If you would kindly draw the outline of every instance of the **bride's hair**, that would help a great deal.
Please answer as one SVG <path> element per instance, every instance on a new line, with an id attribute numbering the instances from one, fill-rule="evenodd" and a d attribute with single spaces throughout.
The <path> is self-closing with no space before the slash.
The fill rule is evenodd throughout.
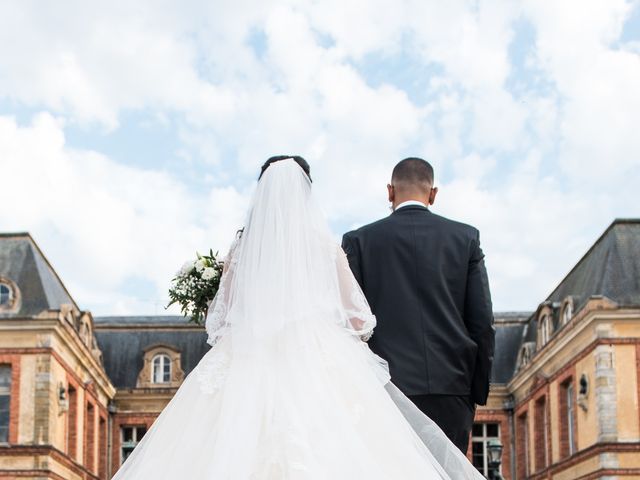
<path id="1" fill-rule="evenodd" d="M 270 157 L 262 166 L 260 174 L 258 180 L 260 180 L 267 168 L 272 164 L 276 162 L 288 159 L 294 160 L 303 170 L 311 182 L 312 180 L 310 174 L 310 167 L 307 161 L 302 157 L 300 156 L 282 155 Z"/>

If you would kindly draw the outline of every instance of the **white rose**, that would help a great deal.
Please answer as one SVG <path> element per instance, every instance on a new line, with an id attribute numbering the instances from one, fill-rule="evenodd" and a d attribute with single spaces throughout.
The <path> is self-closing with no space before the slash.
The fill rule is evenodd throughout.
<path id="1" fill-rule="evenodd" d="M 205 264 L 203 260 L 201 259 L 200 259 L 196 261 L 194 266 L 198 272 L 202 272 L 205 268 Z"/>
<path id="2" fill-rule="evenodd" d="M 216 273 L 214 268 L 210 267 L 206 267 L 208 268 L 204 268 L 204 270 L 202 274 L 202 279 L 207 280 L 214 278 Z"/>

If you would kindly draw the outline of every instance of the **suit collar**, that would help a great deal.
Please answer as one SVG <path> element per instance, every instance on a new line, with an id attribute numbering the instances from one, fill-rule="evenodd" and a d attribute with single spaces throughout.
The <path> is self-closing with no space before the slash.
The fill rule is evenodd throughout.
<path id="1" fill-rule="evenodd" d="M 424 211 L 429 212 L 429 210 L 427 207 L 420 205 L 413 204 L 409 205 L 403 206 L 400 208 L 398 208 L 394 211 L 391 213 L 393 214 L 401 212 L 410 211 Z"/>

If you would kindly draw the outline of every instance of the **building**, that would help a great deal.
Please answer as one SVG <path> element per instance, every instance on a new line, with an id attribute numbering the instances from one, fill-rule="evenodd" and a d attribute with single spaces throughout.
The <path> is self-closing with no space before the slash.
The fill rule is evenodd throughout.
<path id="1" fill-rule="evenodd" d="M 640 479 L 640 233 L 640 220 L 616 220 L 603 234 L 545 300 L 530 314 L 496 315 L 497 343 L 492 392 L 487 406 L 478 410 L 472 448 L 478 455 L 475 463 L 479 465 L 487 437 L 498 436 L 504 445 L 502 473 L 506 479 L 551 479 L 582 480 L 604 478 Z"/>
<path id="2" fill-rule="evenodd" d="M 107 479 L 115 472 L 208 348 L 204 331 L 180 317 L 95 317 L 80 309 L 31 237 L 26 234 L 0 234 L 0 478 Z M 478 409 L 469 456 L 481 471 L 487 473 L 486 443 L 495 437 L 504 444 L 501 472 L 506 479 L 552 479 L 640 478 L 640 220 L 616 220 L 534 312 L 496 313 L 496 354 L 492 376 L 493 383 L 488 405 Z"/>

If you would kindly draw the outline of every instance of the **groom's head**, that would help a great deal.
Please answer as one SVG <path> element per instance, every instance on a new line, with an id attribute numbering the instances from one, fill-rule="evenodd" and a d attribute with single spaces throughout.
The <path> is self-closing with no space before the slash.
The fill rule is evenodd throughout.
<path id="1" fill-rule="evenodd" d="M 426 161 L 422 159 L 414 157 L 409 157 L 399 162 L 393 170 L 392 174 L 391 183 L 387 186 L 388 190 L 389 200 L 392 204 L 394 210 L 400 204 L 406 201 L 411 200 L 419 201 L 427 205 L 433 205 L 438 189 L 433 186 L 434 182 L 434 174 L 433 167 Z"/>

